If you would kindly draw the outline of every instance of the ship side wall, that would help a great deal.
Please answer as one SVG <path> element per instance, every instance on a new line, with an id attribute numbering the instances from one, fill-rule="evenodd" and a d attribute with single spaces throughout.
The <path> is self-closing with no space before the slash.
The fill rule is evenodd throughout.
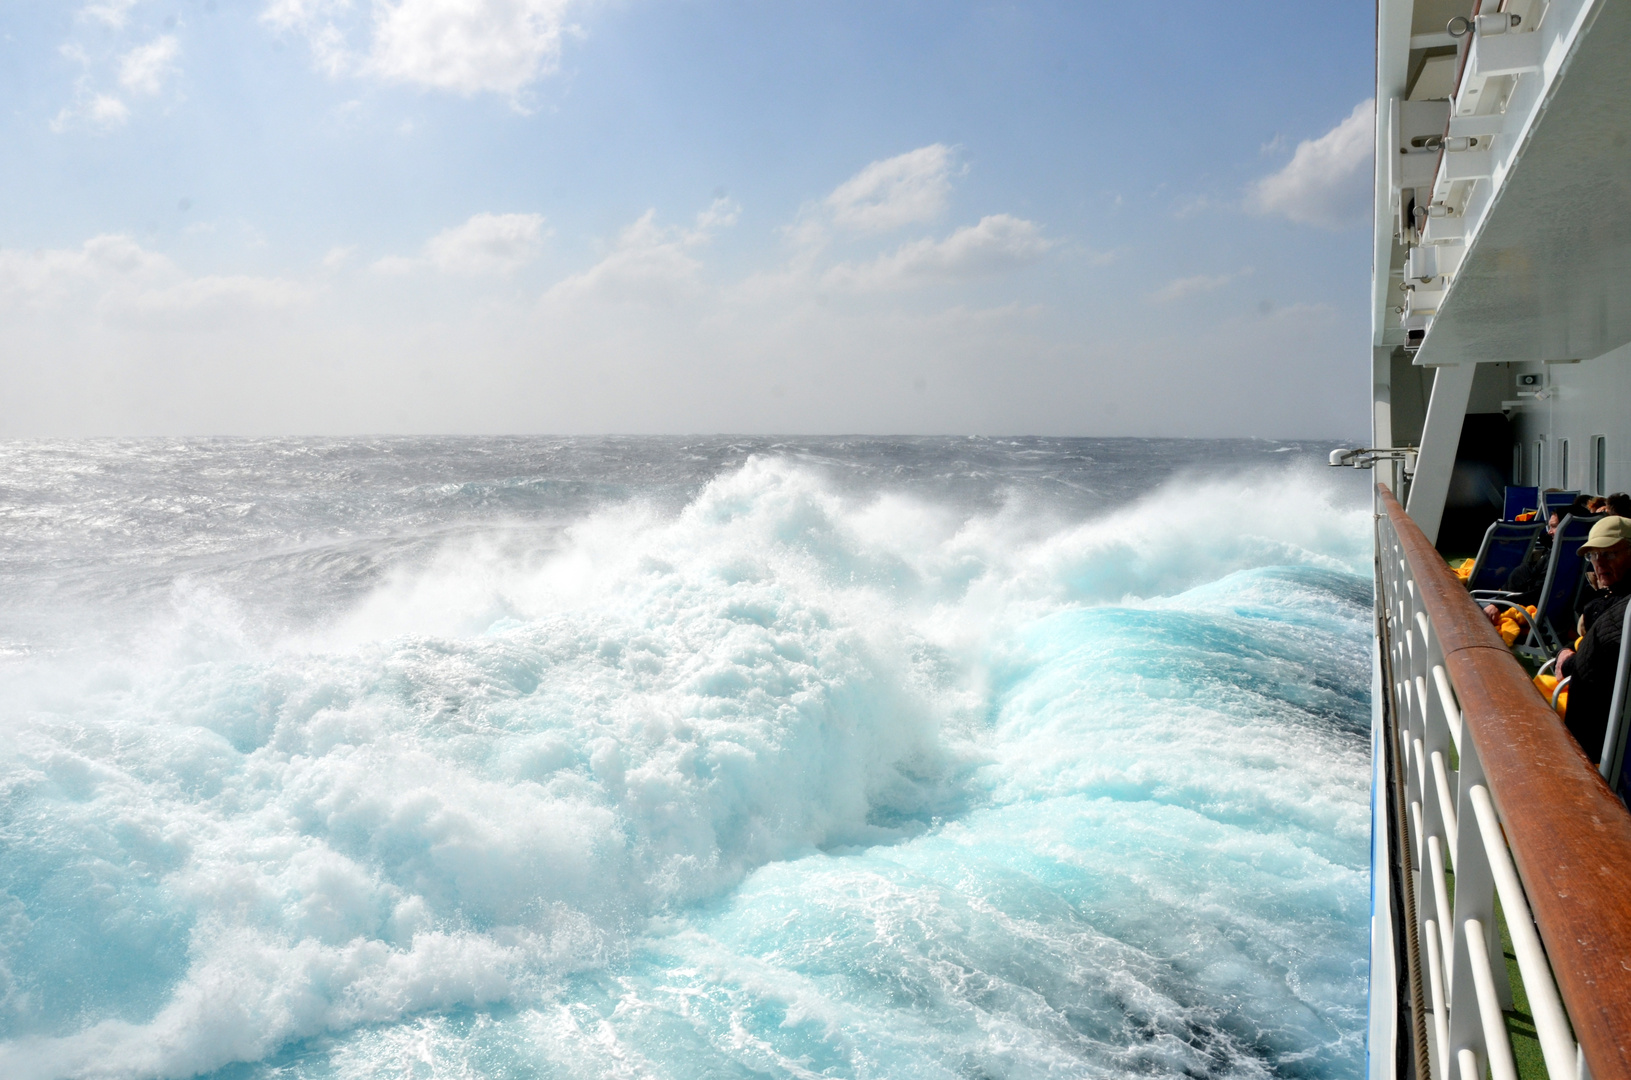
<path id="1" fill-rule="evenodd" d="M 1515 482 L 1602 494 L 1631 490 L 1631 349 L 1629 345 L 1577 364 L 1539 364 L 1481 365 L 1511 369 L 1504 389 L 1514 442 L 1512 466 Z M 1518 386 L 1518 374 L 1539 376 L 1543 383 L 1536 396 Z"/>

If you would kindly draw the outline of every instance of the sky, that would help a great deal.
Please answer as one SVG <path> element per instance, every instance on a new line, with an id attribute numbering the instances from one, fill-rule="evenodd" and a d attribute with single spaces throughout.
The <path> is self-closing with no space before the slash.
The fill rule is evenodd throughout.
<path id="1" fill-rule="evenodd" d="M 5 0 L 0 26 L 0 437 L 428 433 L 914 433 L 1362 438 L 1369 422 L 1368 304 L 1374 13 L 1370 5 L 1247 4 L 863 0 Z"/>

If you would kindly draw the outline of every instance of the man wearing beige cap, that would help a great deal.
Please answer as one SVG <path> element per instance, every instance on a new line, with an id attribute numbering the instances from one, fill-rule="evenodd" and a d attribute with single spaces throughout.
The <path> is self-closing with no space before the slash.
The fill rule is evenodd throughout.
<path id="1" fill-rule="evenodd" d="M 1571 676 L 1566 725 L 1589 758 L 1596 764 L 1603 747 L 1621 641 L 1622 624 L 1631 590 L 1631 518 L 1609 515 L 1594 524 L 1580 552 L 1591 561 L 1599 588 L 1612 597 L 1585 633 L 1578 652 L 1566 649 L 1559 655 L 1557 670 L 1561 676 Z"/>

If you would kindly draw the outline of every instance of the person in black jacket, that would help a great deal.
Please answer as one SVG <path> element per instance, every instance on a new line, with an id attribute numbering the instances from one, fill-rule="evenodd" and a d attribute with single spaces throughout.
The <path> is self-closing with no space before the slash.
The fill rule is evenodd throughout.
<path id="1" fill-rule="evenodd" d="M 1578 652 L 1566 649 L 1559 654 L 1557 669 L 1560 676 L 1571 677 L 1566 722 L 1568 729 L 1594 764 L 1598 761 L 1603 748 L 1621 644 L 1622 625 L 1631 593 L 1631 518 L 1610 515 L 1595 523 L 1580 551 L 1591 561 L 1598 587 L 1612 598 L 1610 603 L 1596 606 L 1597 616 L 1586 631 Z"/>

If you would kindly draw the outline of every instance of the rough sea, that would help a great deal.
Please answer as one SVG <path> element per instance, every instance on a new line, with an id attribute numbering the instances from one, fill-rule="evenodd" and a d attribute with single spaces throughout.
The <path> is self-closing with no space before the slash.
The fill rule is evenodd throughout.
<path id="1" fill-rule="evenodd" d="M 0 443 L 0 1078 L 78 1078 L 933 1078 L 1131 1077 L 1360 1079 L 1363 1068 L 1368 929 L 1370 554 L 1367 475 L 1324 467 L 1325 446 L 1257 441 L 993 439 L 405 438 Z"/>

